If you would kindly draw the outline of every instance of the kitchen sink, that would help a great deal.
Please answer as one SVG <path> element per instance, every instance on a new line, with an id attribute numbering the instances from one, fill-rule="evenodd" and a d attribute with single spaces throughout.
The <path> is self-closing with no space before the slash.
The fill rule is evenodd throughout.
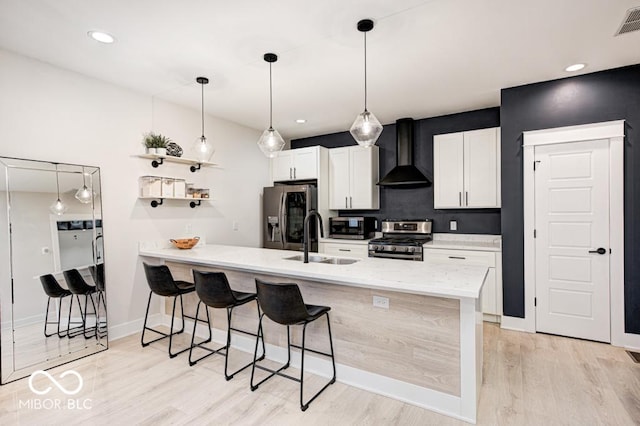
<path id="1" fill-rule="evenodd" d="M 355 263 L 359 261 L 358 259 L 341 258 L 327 257 L 315 255 L 309 255 L 309 263 L 319 263 L 339 265 L 346 265 Z M 285 260 L 304 261 L 304 255 L 296 255 L 292 256 L 283 258 Z"/>

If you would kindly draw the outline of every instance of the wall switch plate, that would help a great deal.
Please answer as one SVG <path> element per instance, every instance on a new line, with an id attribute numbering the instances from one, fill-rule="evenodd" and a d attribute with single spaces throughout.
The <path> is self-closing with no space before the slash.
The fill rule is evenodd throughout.
<path id="1" fill-rule="evenodd" d="M 385 297 L 377 296 L 373 295 L 373 306 L 376 307 L 385 309 L 389 309 L 389 298 Z"/>
<path id="2" fill-rule="evenodd" d="M 452 231 L 457 231 L 457 221 L 455 220 L 450 220 L 449 222 L 451 232 Z"/>

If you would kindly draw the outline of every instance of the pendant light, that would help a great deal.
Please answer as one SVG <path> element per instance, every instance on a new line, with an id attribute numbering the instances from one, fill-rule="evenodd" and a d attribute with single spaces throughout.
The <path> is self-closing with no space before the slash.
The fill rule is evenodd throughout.
<path id="1" fill-rule="evenodd" d="M 272 123 L 272 114 L 273 110 L 272 97 L 272 63 L 276 62 L 278 58 L 276 54 L 270 53 L 266 53 L 264 56 L 264 60 L 269 63 L 269 80 L 270 102 L 270 115 L 269 128 L 264 131 L 257 143 L 262 152 L 268 157 L 271 158 L 275 157 L 277 152 L 281 151 L 285 145 L 285 143 L 278 131 L 273 128 Z"/>
<path id="2" fill-rule="evenodd" d="M 193 148 L 197 161 L 205 162 L 209 161 L 214 152 L 213 146 L 207 140 L 205 136 L 204 127 L 204 85 L 209 84 L 209 79 L 205 77 L 197 77 L 195 81 L 201 85 L 201 109 L 202 129 L 202 133 L 200 137 L 198 137 L 194 143 Z"/>
<path id="3" fill-rule="evenodd" d="M 50 207 L 50 211 L 55 214 L 57 215 L 61 215 L 67 210 L 67 206 L 61 201 L 60 197 L 59 182 L 58 165 L 56 162 L 55 166 L 56 176 L 57 196 L 57 200 Z"/>
<path id="4" fill-rule="evenodd" d="M 84 166 L 82 167 L 83 187 L 76 192 L 75 197 L 78 201 L 84 204 L 87 204 L 92 202 L 94 195 L 93 191 L 89 189 L 86 185 L 85 178 Z"/>
<path id="5" fill-rule="evenodd" d="M 364 38 L 364 111 L 357 116 L 350 129 L 351 134 L 358 144 L 364 147 L 370 147 L 375 144 L 383 129 L 378 119 L 372 113 L 367 110 L 367 56 L 366 33 L 373 29 L 374 25 L 373 21 L 369 19 L 365 19 L 358 22 L 357 27 L 358 31 L 363 32 Z"/>

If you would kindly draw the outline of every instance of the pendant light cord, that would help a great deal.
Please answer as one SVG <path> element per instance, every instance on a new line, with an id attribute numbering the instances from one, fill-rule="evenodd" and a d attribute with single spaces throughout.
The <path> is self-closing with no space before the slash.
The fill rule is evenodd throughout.
<path id="1" fill-rule="evenodd" d="M 273 63 L 269 62 L 269 78 L 270 82 L 269 86 L 270 92 L 270 123 L 269 128 L 272 129 L 272 115 L 273 110 L 272 93 L 272 64 Z"/>
<path id="2" fill-rule="evenodd" d="M 201 85 L 201 108 L 202 128 L 202 136 L 203 140 L 205 138 L 204 125 L 204 83 L 200 83 Z"/>
<path id="3" fill-rule="evenodd" d="M 86 183 L 85 179 L 84 166 L 82 166 L 82 171 L 83 183 L 83 187 L 87 188 L 86 187 Z"/>
<path id="4" fill-rule="evenodd" d="M 364 101 L 365 99 L 364 106 L 364 110 L 367 111 L 367 34 L 368 33 L 364 32 L 364 93 Z"/>
<path id="5" fill-rule="evenodd" d="M 59 182 L 58 166 L 57 162 L 55 165 L 56 173 L 56 177 L 57 193 L 57 197 L 59 201 L 60 199 Z"/>

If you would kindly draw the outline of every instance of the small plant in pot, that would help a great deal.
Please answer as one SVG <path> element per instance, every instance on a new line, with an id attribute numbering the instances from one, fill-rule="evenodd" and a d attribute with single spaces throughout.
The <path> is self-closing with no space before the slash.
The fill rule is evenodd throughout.
<path id="1" fill-rule="evenodd" d="M 145 133 L 143 140 L 143 144 L 148 154 L 154 154 L 159 155 L 166 156 L 167 153 L 166 148 L 168 143 L 171 142 L 171 139 L 160 134 L 157 134 L 153 132 Z"/>

